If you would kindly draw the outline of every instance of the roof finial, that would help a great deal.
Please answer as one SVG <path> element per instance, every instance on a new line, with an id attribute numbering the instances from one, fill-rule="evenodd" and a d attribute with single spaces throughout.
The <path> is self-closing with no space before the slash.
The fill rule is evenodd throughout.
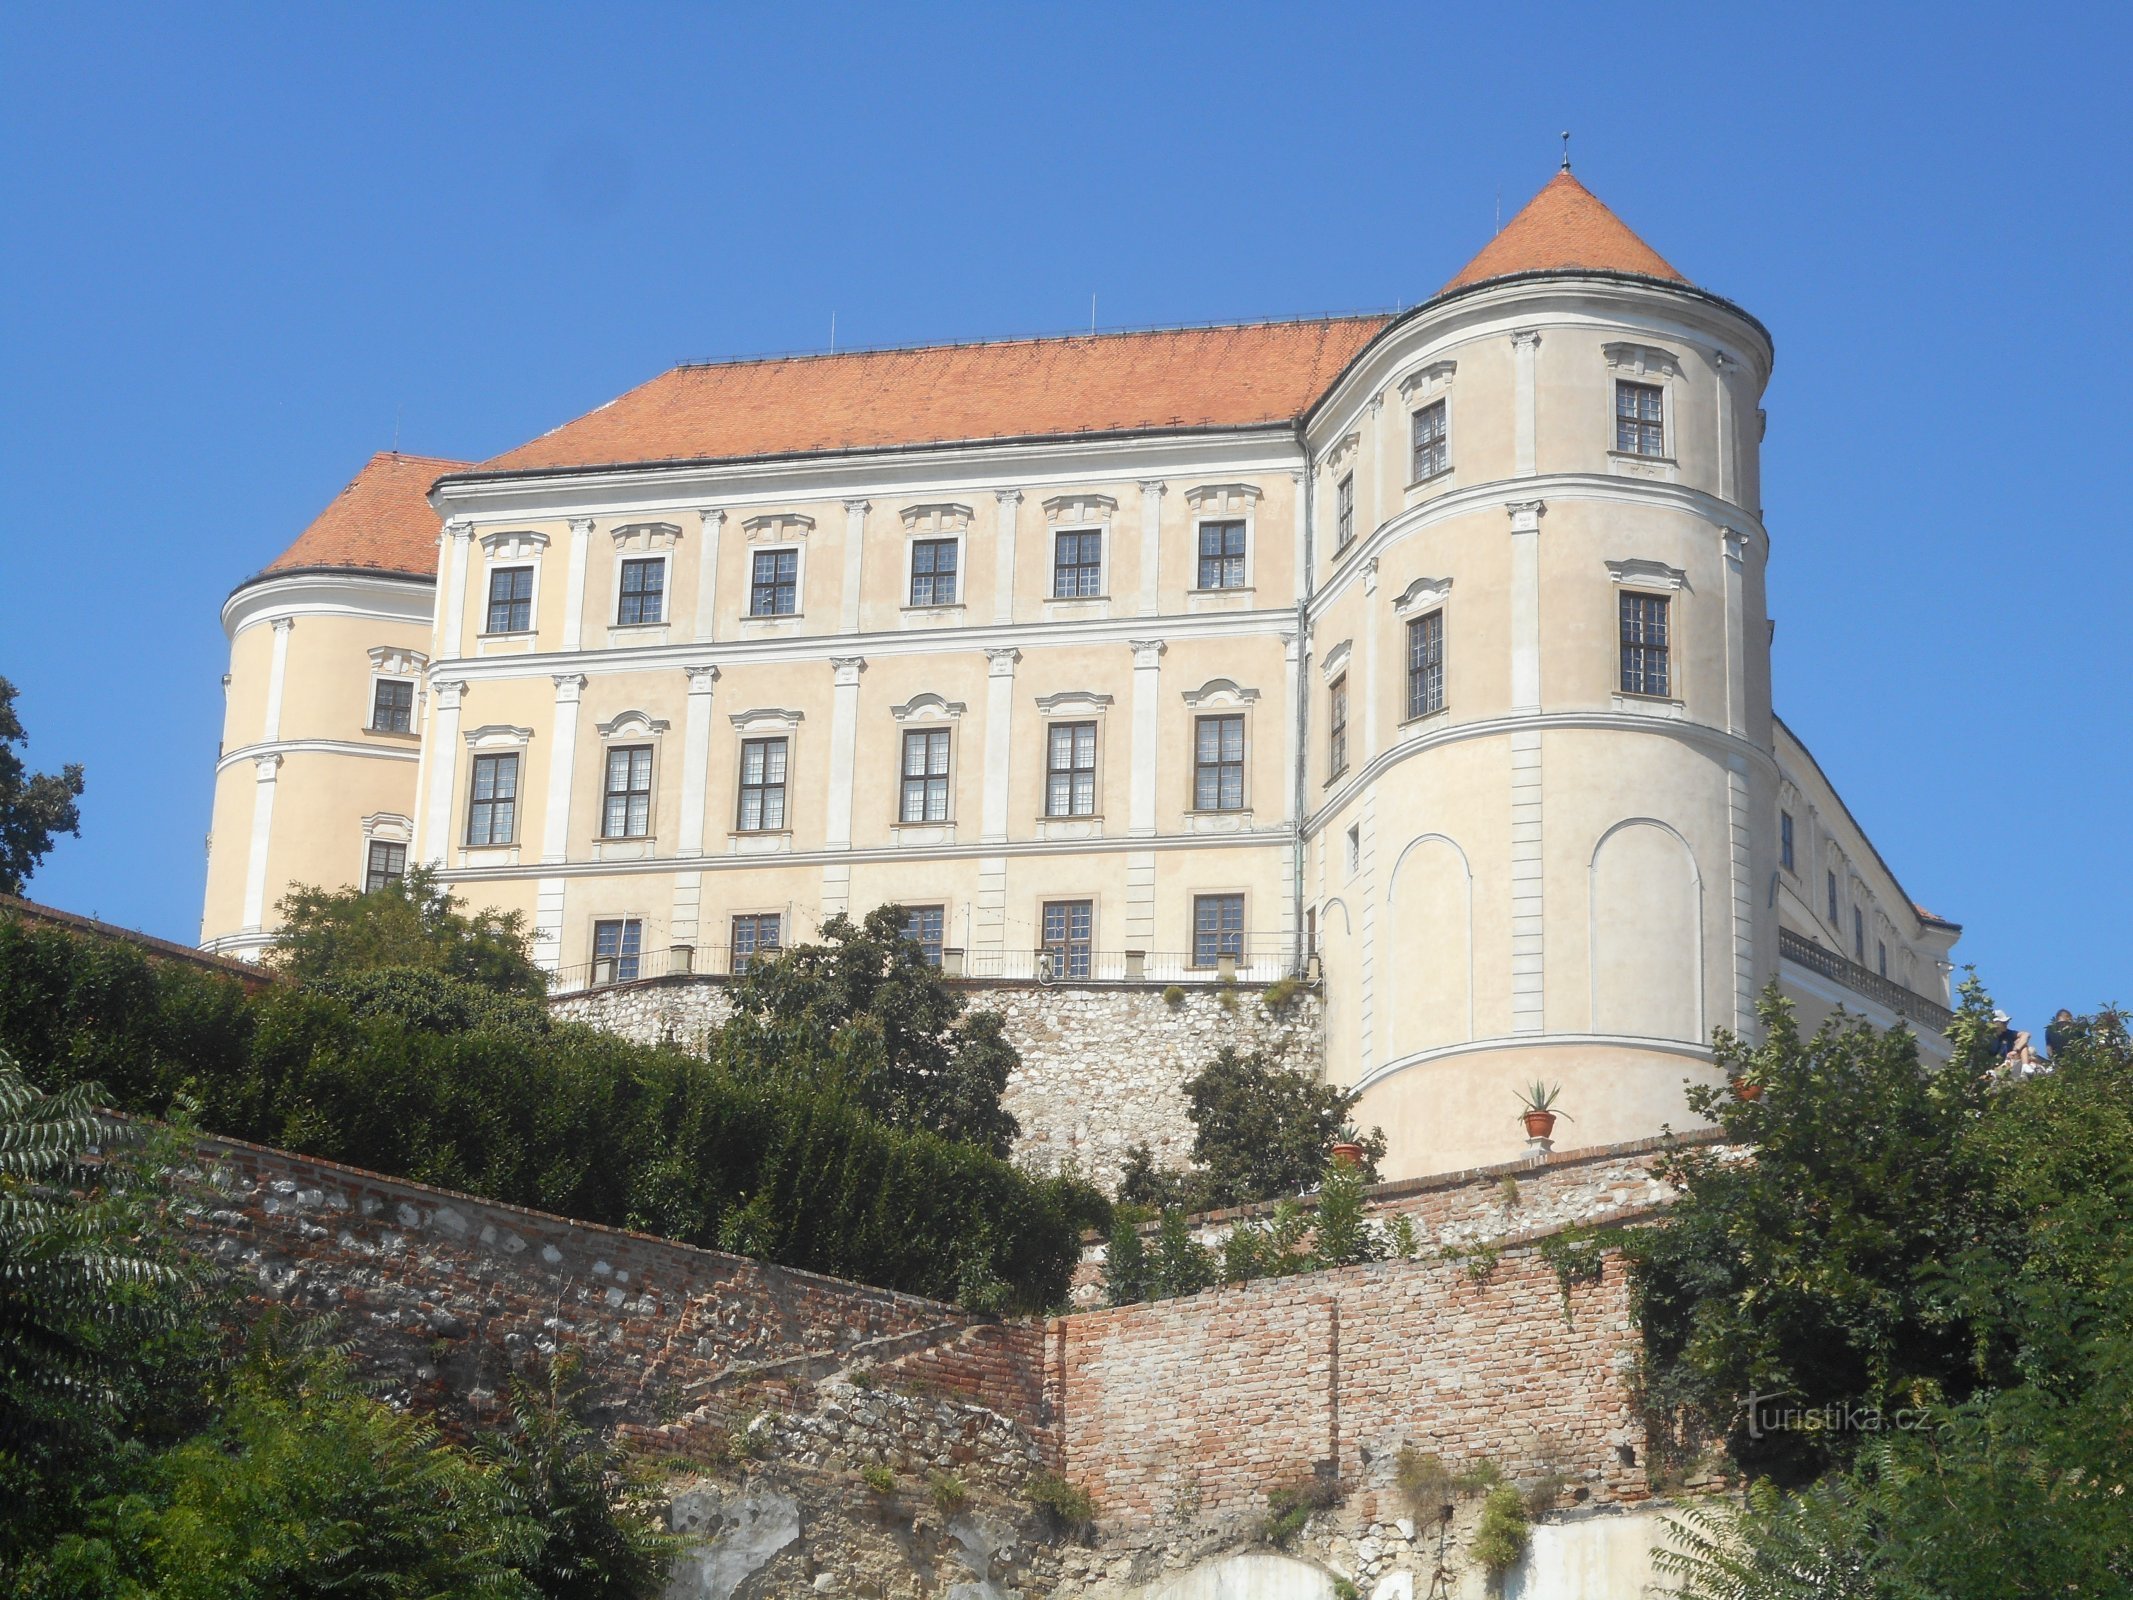
<path id="1" fill-rule="evenodd" d="M 1563 146 L 1563 150 L 1560 170 L 1564 173 L 1569 173 L 1571 169 L 1571 164 L 1569 147 L 1571 134 L 1568 130 L 1563 130 L 1560 135 Z"/>

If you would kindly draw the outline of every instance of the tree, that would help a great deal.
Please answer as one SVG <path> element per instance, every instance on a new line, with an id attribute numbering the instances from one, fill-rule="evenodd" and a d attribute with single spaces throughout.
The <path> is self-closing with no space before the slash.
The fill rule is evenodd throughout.
<path id="1" fill-rule="evenodd" d="M 1132 1207 L 1120 1206 L 1115 1210 L 1102 1269 L 1105 1291 L 1109 1303 L 1115 1307 L 1134 1304 L 1148 1298 L 1153 1286 L 1153 1274 L 1139 1230 L 1141 1214 Z"/>
<path id="2" fill-rule="evenodd" d="M 315 983 L 346 979 L 384 969 L 421 969 L 440 973 L 504 994 L 538 997 L 546 992 L 546 973 L 532 961 L 523 913 L 486 910 L 467 915 L 464 901 L 439 885 L 433 868 L 422 865 L 396 881 L 367 892 L 350 887 L 330 891 L 307 885 L 296 885 L 277 907 L 283 922 L 270 957 L 275 968 L 301 982 Z"/>
<path id="3" fill-rule="evenodd" d="M 1385 1248 L 1367 1219 L 1365 1180 L 1361 1167 L 1337 1158 L 1325 1164 L 1316 1213 L 1313 1253 L 1314 1264 L 1323 1267 L 1343 1266 L 1384 1259 Z"/>
<path id="4" fill-rule="evenodd" d="M 27 737 L 13 705 L 19 691 L 9 680 L 0 676 L 0 892 L 19 896 L 58 835 L 80 836 L 79 798 L 85 789 L 82 765 L 70 762 L 57 774 L 30 774 L 13 746 L 26 743 Z"/>
<path id="5" fill-rule="evenodd" d="M 1189 1295 L 1212 1285 L 1217 1279 L 1217 1264 L 1213 1253 L 1194 1239 L 1185 1215 L 1181 1210 L 1171 1209 L 1162 1213 L 1153 1268 L 1154 1291 L 1158 1297 L 1167 1298 Z"/>
<path id="6" fill-rule="evenodd" d="M 733 989 L 734 1013 L 715 1040 L 714 1055 L 739 1076 L 759 1080 L 800 1079 L 847 1093 L 870 1113 L 893 1126 L 923 1128 L 1006 1157 L 1020 1128 L 1001 1103 L 1008 1078 L 1020 1061 L 994 1012 L 970 1012 L 918 945 L 902 936 L 903 912 L 893 905 L 875 908 L 860 924 L 838 914 L 822 926 L 822 943 L 796 946 L 773 957 L 753 960 Z"/>

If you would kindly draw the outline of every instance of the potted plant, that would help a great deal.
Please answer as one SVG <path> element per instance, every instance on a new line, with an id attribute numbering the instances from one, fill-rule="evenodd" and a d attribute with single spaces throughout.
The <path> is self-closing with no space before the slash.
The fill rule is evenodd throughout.
<path id="1" fill-rule="evenodd" d="M 1737 1098 L 1743 1101 L 1755 1101 L 1760 1099 L 1764 1092 L 1764 1085 L 1746 1076 L 1739 1076 L 1734 1079 L 1733 1086 Z"/>
<path id="2" fill-rule="evenodd" d="M 1335 1132 L 1330 1148 L 1331 1155 L 1335 1161 L 1354 1166 L 1360 1165 L 1366 1151 L 1359 1131 L 1352 1123 L 1343 1123 Z"/>
<path id="3" fill-rule="evenodd" d="M 1536 1139 L 1548 1139 L 1559 1116 L 1568 1117 L 1567 1113 L 1559 1113 L 1555 1107 L 1561 1091 L 1560 1085 L 1549 1085 L 1536 1079 L 1528 1091 L 1519 1092 L 1518 1097 L 1524 1108 L 1522 1118 L 1528 1137 Z"/>

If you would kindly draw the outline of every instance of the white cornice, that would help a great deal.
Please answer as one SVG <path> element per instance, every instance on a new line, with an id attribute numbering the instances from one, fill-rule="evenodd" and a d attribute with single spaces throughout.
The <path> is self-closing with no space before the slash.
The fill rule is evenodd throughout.
<path id="1" fill-rule="evenodd" d="M 258 579 L 244 585 L 226 599 L 221 614 L 225 634 L 232 639 L 245 627 L 283 617 L 328 616 L 413 624 L 429 629 L 435 612 L 435 579 L 364 572 L 312 572 Z"/>
<path id="2" fill-rule="evenodd" d="M 315 753 L 394 761 L 415 762 L 419 760 L 419 748 L 413 743 L 375 744 L 324 739 L 294 739 L 258 742 L 229 750 L 218 759 L 215 770 L 218 774 L 231 766 L 272 756 L 296 753 Z"/>

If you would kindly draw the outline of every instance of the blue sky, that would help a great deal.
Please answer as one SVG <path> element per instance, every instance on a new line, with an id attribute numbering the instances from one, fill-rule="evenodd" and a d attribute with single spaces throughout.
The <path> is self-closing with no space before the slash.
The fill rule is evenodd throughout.
<path id="1" fill-rule="evenodd" d="M 1689 276 L 1757 312 L 1778 340 L 1765 461 L 1778 700 L 1915 897 L 1967 926 L 1961 951 L 2023 1019 L 2133 996 L 2126 829 L 2133 749 L 2124 618 L 2133 589 L 2125 388 L 2133 367 L 2133 144 L 2125 102 L 2133 7 L 1741 6 L 546 7 L 542 6 L 10 7 L 0 17 L 0 396 L 0 672 L 18 683 L 35 765 L 87 764 L 84 839 L 64 841 L 32 886 L 37 897 L 182 940 L 196 935 L 225 646 L 216 617 L 227 590 L 278 552 L 376 448 L 483 457 L 529 438 L 683 359 L 824 347 L 902 342 L 1054 331 L 1119 326 L 1382 307 L 1426 296 L 1550 175 L 1566 127 L 1580 176 Z"/>

